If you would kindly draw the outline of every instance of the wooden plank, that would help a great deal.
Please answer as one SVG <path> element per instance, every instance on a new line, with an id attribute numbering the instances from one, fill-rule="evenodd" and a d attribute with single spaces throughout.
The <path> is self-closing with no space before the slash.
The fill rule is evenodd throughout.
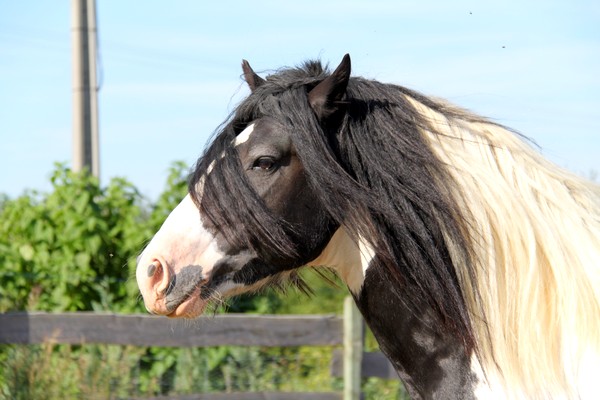
<path id="1" fill-rule="evenodd" d="M 281 347 L 305 345 L 338 345 L 342 344 L 343 330 L 342 319 L 333 315 L 301 315 L 295 316 L 285 315 L 260 315 L 228 314 L 198 318 L 194 320 L 171 320 L 166 318 L 147 315 L 121 315 L 78 312 L 74 313 L 23 313 L 14 313 L 0 314 L 0 343 L 29 344 L 49 342 L 72 344 L 95 343 L 146 346 L 181 347 L 205 347 L 223 345 Z"/>
<path id="2" fill-rule="evenodd" d="M 250 392 L 246 393 L 219 393 L 184 395 L 162 396 L 147 398 L 140 398 L 136 400 L 342 400 L 342 394 L 335 392 Z"/>
<path id="3" fill-rule="evenodd" d="M 368 377 L 376 377 L 386 379 L 399 379 L 398 375 L 394 368 L 382 352 L 364 352 L 363 354 L 361 366 L 361 375 L 363 378 Z M 343 377 L 343 364 L 344 360 L 343 353 L 340 349 L 334 349 L 330 370 L 331 375 L 335 377 Z"/>

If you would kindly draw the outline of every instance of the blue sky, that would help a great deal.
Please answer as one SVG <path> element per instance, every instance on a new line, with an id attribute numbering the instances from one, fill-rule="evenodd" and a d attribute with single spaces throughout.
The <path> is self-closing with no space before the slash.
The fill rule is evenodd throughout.
<path id="1" fill-rule="evenodd" d="M 98 13 L 102 86 L 99 94 L 101 170 L 103 184 L 111 177 L 122 176 L 133 182 L 148 198 L 155 198 L 163 188 L 169 164 L 178 159 L 192 165 L 216 128 L 248 92 L 240 77 L 240 61 L 247 58 L 255 70 L 265 72 L 284 66 L 294 66 L 309 58 L 320 58 L 335 67 L 345 53 L 352 54 L 353 74 L 402 85 L 446 99 L 512 127 L 535 140 L 549 159 L 586 177 L 600 168 L 600 2 L 594 0 L 568 1 L 340 1 L 181 1 L 98 1 Z M 0 192 L 15 197 L 27 189 L 49 190 L 49 176 L 55 161 L 71 163 L 71 64 L 70 1 L 0 1 Z"/>

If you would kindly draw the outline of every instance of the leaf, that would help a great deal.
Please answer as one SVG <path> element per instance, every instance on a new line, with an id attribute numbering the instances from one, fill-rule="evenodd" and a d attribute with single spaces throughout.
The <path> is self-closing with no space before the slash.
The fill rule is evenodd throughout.
<path id="1" fill-rule="evenodd" d="M 90 264 L 91 256 L 89 253 L 85 253 L 81 252 L 75 255 L 75 265 L 79 268 L 83 270 L 84 270 L 88 269 Z"/>
<path id="2" fill-rule="evenodd" d="M 19 251 L 22 257 L 25 261 L 30 261 L 32 260 L 34 255 L 34 251 L 33 247 L 29 244 L 26 244 L 19 247 Z"/>
<path id="3" fill-rule="evenodd" d="M 90 194 L 87 192 L 83 192 L 76 201 L 75 204 L 75 209 L 77 213 L 82 214 L 83 214 L 89 204 L 90 198 Z"/>

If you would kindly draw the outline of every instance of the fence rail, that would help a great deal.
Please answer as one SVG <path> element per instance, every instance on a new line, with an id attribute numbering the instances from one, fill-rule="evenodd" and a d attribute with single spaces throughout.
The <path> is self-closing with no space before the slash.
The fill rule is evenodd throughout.
<path id="1" fill-rule="evenodd" d="M 19 313 L 0 314 L 0 343 L 37 344 L 47 342 L 70 344 L 95 343 L 146 346 L 173 347 L 207 347 L 225 345 L 284 347 L 306 345 L 316 346 L 320 345 L 329 346 L 342 345 L 343 329 L 341 318 L 331 315 L 314 316 L 290 315 L 281 316 L 263 315 L 228 314 L 200 318 L 192 321 L 180 320 L 170 320 L 166 318 L 147 315 L 132 315 L 102 314 L 89 312 L 65 313 Z"/>
<path id="2" fill-rule="evenodd" d="M 159 397 L 155 399 L 168 399 L 244 400 L 249 398 L 271 400 L 304 399 L 360 399 L 360 377 L 398 378 L 388 360 L 380 353 L 364 353 L 362 345 L 364 326 L 352 301 L 349 297 L 344 304 L 344 318 L 334 315 L 263 315 L 229 314 L 201 317 L 193 321 L 175 320 L 147 315 L 123 315 L 86 312 L 66 313 L 22 312 L 0 314 L 0 344 L 37 344 L 46 343 L 69 344 L 107 344 L 167 347 L 208 347 L 225 345 L 277 347 L 304 346 L 343 346 L 334 351 L 330 375 L 344 378 L 344 394 L 327 392 L 319 393 L 231 393 L 176 397 Z"/>

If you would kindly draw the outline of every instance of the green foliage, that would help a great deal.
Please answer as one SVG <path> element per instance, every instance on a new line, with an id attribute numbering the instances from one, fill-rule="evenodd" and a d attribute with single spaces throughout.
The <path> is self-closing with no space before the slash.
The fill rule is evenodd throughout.
<path id="1" fill-rule="evenodd" d="M 99 345 L 87 345 L 80 348 L 74 346 L 45 344 L 30 346 L 3 346 L 8 361 L 2 363 L 0 372 L 5 378 L 5 384 L 0 386 L 0 399 L 34 400 L 57 399 L 104 399 L 146 397 L 161 395 L 178 395 L 221 392 L 252 391 L 328 391 L 341 390 L 341 379 L 329 377 L 330 349 L 310 347 L 277 349 L 267 349 L 256 347 L 183 348 L 174 350 L 167 359 L 155 358 L 144 349 L 131 346 Z M 148 365 L 139 360 L 151 363 L 151 371 L 145 370 Z"/>
<path id="2" fill-rule="evenodd" d="M 107 310 L 124 312 L 143 311 L 137 300 L 137 288 L 135 282 L 135 259 L 139 251 L 160 225 L 178 198 L 182 198 L 186 193 L 183 163 L 175 163 L 171 170 L 165 191 L 155 206 L 147 207 L 141 195 L 133 185 L 123 178 L 113 178 L 105 189 L 100 186 L 98 180 L 86 172 L 75 173 L 59 163 L 51 178 L 53 190 L 47 194 L 30 192 L 14 200 L 4 200 L 0 212 L 0 263 L 2 270 L 0 285 L 0 311 L 28 309 L 50 311 Z"/>
<path id="3" fill-rule="evenodd" d="M 144 350 L 132 346 L 96 345 L 86 345 L 85 350 L 74 348 L 73 346 L 45 344 L 32 346 L 10 346 L 5 351 L 10 361 L 3 363 L 3 372 L 6 379 L 4 385 L 0 386 L 0 399 L 32 400 L 39 399 L 76 399 L 81 398 L 90 399 L 129 398 L 137 393 L 136 384 L 139 377 L 139 359 Z"/>
<path id="4" fill-rule="evenodd" d="M 53 191 L 46 195 L 33 192 L 4 203 L 0 223 L 0 263 L 3 267 L 2 281 L 0 285 L 0 310 L 76 310 L 107 309 L 111 305 L 127 302 L 129 295 L 125 285 L 130 273 L 127 267 L 140 244 L 138 231 L 141 212 L 139 205 L 140 195 L 132 185 L 123 179 L 113 179 L 105 190 L 100 187 L 97 179 L 86 173 L 76 174 L 59 164 L 51 179 Z M 146 229 L 145 234 L 150 236 L 150 231 Z"/>

